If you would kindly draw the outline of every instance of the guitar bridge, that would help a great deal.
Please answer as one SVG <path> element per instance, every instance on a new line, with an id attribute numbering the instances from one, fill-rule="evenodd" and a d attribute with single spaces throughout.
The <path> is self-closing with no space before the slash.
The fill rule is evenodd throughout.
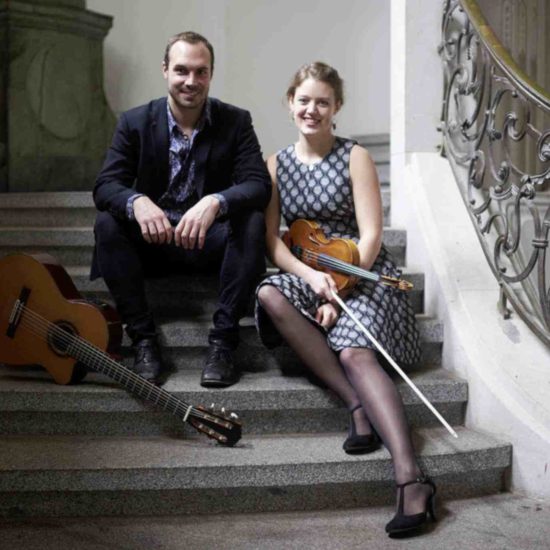
<path id="1" fill-rule="evenodd" d="M 7 337 L 14 338 L 16 331 L 20 321 L 23 310 L 26 304 L 31 291 L 27 288 L 23 287 L 20 294 L 19 298 L 15 302 L 11 312 L 6 333 Z"/>

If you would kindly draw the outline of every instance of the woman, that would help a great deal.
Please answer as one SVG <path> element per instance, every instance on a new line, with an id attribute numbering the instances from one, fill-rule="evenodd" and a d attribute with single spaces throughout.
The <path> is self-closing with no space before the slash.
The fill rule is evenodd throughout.
<path id="1" fill-rule="evenodd" d="M 429 511 L 433 519 L 434 483 L 422 474 L 417 462 L 400 395 L 391 379 L 379 363 L 372 344 L 358 331 L 350 318 L 339 311 L 332 293 L 337 288 L 331 275 L 313 269 L 294 257 L 279 235 L 281 213 L 289 226 L 296 219 L 303 218 L 318 221 L 327 237 L 353 238 L 359 249 L 361 267 L 392 276 L 399 275 L 389 254 L 382 244 L 382 210 L 379 186 L 375 166 L 368 152 L 353 141 L 333 135 L 335 116 L 343 105 L 343 83 L 336 70 L 319 61 L 299 68 L 287 92 L 290 115 L 299 132 L 298 141 L 267 159 L 274 191 L 266 213 L 268 252 L 272 261 L 283 273 L 269 277 L 258 287 L 256 316 L 260 338 L 271 348 L 283 337 L 307 367 L 342 399 L 350 412 L 350 431 L 343 447 L 347 453 L 364 453 L 374 451 L 379 445 L 379 435 L 392 456 L 397 486 L 398 508 L 395 517 L 385 528 L 390 535 L 417 529 L 426 523 Z M 369 282 L 361 282 L 345 298 L 346 303 L 399 364 L 411 364 L 419 361 L 420 353 L 414 315 L 405 293 Z"/>

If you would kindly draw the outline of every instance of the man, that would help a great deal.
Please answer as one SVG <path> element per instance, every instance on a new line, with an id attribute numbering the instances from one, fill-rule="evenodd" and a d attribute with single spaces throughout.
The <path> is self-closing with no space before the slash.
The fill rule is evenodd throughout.
<path id="1" fill-rule="evenodd" d="M 95 226 L 96 245 L 90 278 L 103 277 L 113 297 L 136 352 L 133 370 L 145 378 L 157 382 L 163 369 L 154 320 L 145 296 L 144 279 L 150 273 L 217 269 L 220 275 L 218 302 L 209 336 L 209 349 L 201 380 L 203 387 L 224 387 L 236 383 L 239 375 L 233 361 L 232 353 L 238 344 L 238 322 L 243 315 L 258 277 L 264 270 L 264 243 L 265 231 L 263 211 L 270 198 L 270 181 L 248 112 L 208 96 L 214 65 L 214 51 L 207 39 L 195 32 L 184 32 L 171 38 L 167 44 L 162 68 L 168 87 L 168 97 L 155 100 L 122 114 L 94 189 L 94 201 L 99 211 Z"/>

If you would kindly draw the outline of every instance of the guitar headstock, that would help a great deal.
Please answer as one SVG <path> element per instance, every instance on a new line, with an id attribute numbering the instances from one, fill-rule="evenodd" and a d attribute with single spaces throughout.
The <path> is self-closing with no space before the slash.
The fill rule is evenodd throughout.
<path id="1" fill-rule="evenodd" d="M 239 420 L 237 415 L 222 408 L 218 411 L 213 404 L 208 408 L 198 406 L 194 407 L 187 420 L 195 429 L 211 438 L 215 439 L 219 443 L 226 446 L 233 446 L 240 440 L 242 433 L 242 424 Z"/>

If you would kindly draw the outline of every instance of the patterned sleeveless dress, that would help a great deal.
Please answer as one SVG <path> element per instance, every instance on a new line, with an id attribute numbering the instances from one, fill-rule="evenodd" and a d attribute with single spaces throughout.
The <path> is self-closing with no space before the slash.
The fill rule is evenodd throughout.
<path id="1" fill-rule="evenodd" d="M 278 152 L 276 173 L 282 216 L 289 227 L 295 219 L 303 218 L 318 222 L 328 238 L 335 237 L 348 238 L 358 242 L 359 233 L 355 215 L 349 168 L 350 152 L 356 141 L 337 137 L 329 154 L 318 163 L 307 165 L 299 162 L 293 144 Z M 390 287 L 361 279 L 356 287 L 345 299 L 346 304 L 394 359 L 401 365 L 412 365 L 420 359 L 419 338 L 414 315 L 406 293 Z M 336 352 L 348 347 L 363 347 L 376 348 L 357 327 L 345 312 L 341 313 L 336 323 L 327 331 L 315 321 L 315 313 L 322 302 L 307 283 L 295 274 L 281 273 L 267 278 L 257 288 L 267 284 L 274 286 L 308 319 L 326 333 L 328 346 Z M 269 348 L 275 347 L 283 341 L 267 315 L 256 298 L 256 324 L 262 342 Z M 400 275 L 389 252 L 383 246 L 371 270 L 393 277 Z"/>

